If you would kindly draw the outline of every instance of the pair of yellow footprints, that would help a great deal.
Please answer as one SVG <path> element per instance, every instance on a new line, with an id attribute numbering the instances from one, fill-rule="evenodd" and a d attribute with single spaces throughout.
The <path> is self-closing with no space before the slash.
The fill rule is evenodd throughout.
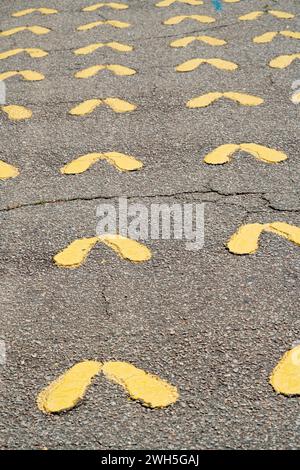
<path id="1" fill-rule="evenodd" d="M 139 401 L 145 406 L 152 408 L 162 408 L 170 405 L 174 403 L 178 400 L 179 396 L 177 388 L 171 385 L 157 376 L 148 373 L 127 362 L 111 361 L 102 363 L 97 361 L 84 361 L 75 365 L 40 392 L 37 398 L 38 408 L 45 413 L 57 413 L 69 410 L 75 407 L 84 396 L 94 377 L 102 373 L 106 379 L 123 387 L 131 399 Z"/>

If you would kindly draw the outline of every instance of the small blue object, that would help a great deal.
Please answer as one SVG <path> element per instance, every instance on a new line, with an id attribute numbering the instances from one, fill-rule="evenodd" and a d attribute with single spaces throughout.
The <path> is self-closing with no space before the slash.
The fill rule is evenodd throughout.
<path id="1" fill-rule="evenodd" d="M 222 1 L 220 0 L 212 0 L 213 6 L 215 7 L 216 11 L 221 11 L 222 9 Z"/>

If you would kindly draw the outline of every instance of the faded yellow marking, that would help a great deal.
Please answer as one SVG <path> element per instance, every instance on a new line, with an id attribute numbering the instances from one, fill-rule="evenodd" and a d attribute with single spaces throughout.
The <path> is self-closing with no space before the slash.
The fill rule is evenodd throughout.
<path id="1" fill-rule="evenodd" d="M 187 102 L 186 106 L 189 108 L 196 108 L 207 107 L 215 101 L 223 97 L 230 99 L 237 102 L 242 105 L 247 106 L 256 106 L 262 104 L 264 100 L 262 98 L 247 94 L 243 93 L 233 92 L 223 92 L 225 93 L 217 92 L 211 92 L 192 99 Z"/>
<path id="2" fill-rule="evenodd" d="M 99 71 L 107 70 L 110 71 L 116 75 L 121 76 L 130 76 L 136 74 L 136 72 L 134 69 L 120 65 L 114 64 L 108 64 L 106 65 L 96 65 L 82 70 L 76 73 L 75 72 L 75 77 L 78 78 L 83 78 L 83 79 L 95 76 Z"/>
<path id="3" fill-rule="evenodd" d="M 5 162 L 0 160 L 0 180 L 3 179 L 15 178 L 15 177 L 19 175 L 19 170 L 15 167 L 12 165 L 8 164 Z"/>
<path id="4" fill-rule="evenodd" d="M 84 396 L 94 377 L 101 372 L 102 367 L 102 363 L 95 361 L 84 361 L 75 365 L 40 392 L 37 398 L 37 403 L 39 410 L 45 413 L 57 413 L 74 408 Z"/>
<path id="5" fill-rule="evenodd" d="M 253 42 L 256 43 L 268 43 L 272 41 L 279 33 L 277 32 L 267 32 L 263 34 L 255 37 L 253 38 Z"/>
<path id="6" fill-rule="evenodd" d="M 238 65 L 232 62 L 225 60 L 216 58 L 206 59 L 196 58 L 187 61 L 181 64 L 176 67 L 176 71 L 181 72 L 187 72 L 192 71 L 199 67 L 202 64 L 209 64 L 219 69 L 230 71 L 236 70 L 238 67 Z"/>
<path id="7" fill-rule="evenodd" d="M 163 24 L 168 25 L 175 25 L 181 23 L 182 21 L 191 19 L 201 23 L 211 23 L 216 21 L 215 18 L 209 16 L 203 15 L 181 15 L 179 16 L 175 16 L 168 19 L 163 22 Z"/>
<path id="8" fill-rule="evenodd" d="M 56 265 L 60 267 L 69 268 L 73 269 L 77 268 L 83 264 L 87 256 L 94 246 L 98 243 L 99 239 L 98 237 L 93 237 L 87 238 L 78 239 L 69 244 L 66 248 L 54 256 L 53 260 Z"/>
<path id="9" fill-rule="evenodd" d="M 280 19 L 291 19 L 295 17 L 295 15 L 291 13 L 283 11 L 275 10 L 269 10 L 268 13 Z"/>
<path id="10" fill-rule="evenodd" d="M 29 81 L 39 81 L 44 79 L 45 77 L 44 75 L 38 72 L 30 70 L 23 70 L 19 71 L 9 71 L 1 73 L 0 74 L 0 81 L 3 80 L 19 75 L 23 77 L 24 80 Z"/>
<path id="11" fill-rule="evenodd" d="M 286 31 L 280 31 L 280 34 L 286 37 L 296 39 L 300 39 L 300 32 L 296 32 L 288 30 L 284 30 Z"/>
<path id="12" fill-rule="evenodd" d="M 252 224 L 244 225 L 237 230 L 237 231 L 231 238 L 227 244 L 229 251 L 235 254 L 251 254 L 256 252 L 259 247 L 259 237 L 263 231 L 275 233 L 275 234 L 283 237 L 299 246 L 300 246 L 300 228 L 283 222 L 270 222 L 272 223 L 260 224 Z"/>
<path id="13" fill-rule="evenodd" d="M 134 240 L 118 235 L 103 235 L 99 237 L 99 241 L 103 243 L 115 251 L 121 258 L 135 262 L 142 262 L 150 260 L 152 256 L 151 251 L 144 245 Z"/>
<path id="14" fill-rule="evenodd" d="M 27 31 L 29 31 L 36 35 L 43 35 L 49 33 L 51 30 L 47 28 L 39 26 L 20 26 L 4 31 L 0 31 L 0 36 L 10 36 L 20 32 Z"/>
<path id="15" fill-rule="evenodd" d="M 38 48 L 25 48 L 23 49 L 21 48 L 11 50 L 0 53 L 0 60 L 8 58 L 23 52 L 27 53 L 30 57 L 35 58 L 39 58 L 44 57 L 48 55 L 48 52 Z"/>
<path id="16" fill-rule="evenodd" d="M 72 269 L 80 267 L 83 263 L 94 246 L 98 243 L 103 243 L 113 249 L 121 258 L 135 262 L 143 262 L 151 259 L 152 255 L 150 250 L 145 246 L 138 242 L 119 235 L 114 235 L 106 234 L 101 236 L 95 237 L 78 239 L 70 243 L 67 247 L 57 254 L 53 258 L 55 264 L 60 267 Z"/>
<path id="17" fill-rule="evenodd" d="M 101 25 L 108 25 L 112 26 L 116 28 L 126 28 L 130 26 L 130 24 L 128 23 L 116 20 L 100 20 L 98 21 L 93 22 L 83 25 L 80 26 L 76 29 L 79 31 L 86 31 L 92 29 Z"/>
<path id="18" fill-rule="evenodd" d="M 96 107 L 100 106 L 101 104 L 105 104 L 109 106 L 114 112 L 119 113 L 130 112 L 135 110 L 136 106 L 124 100 L 117 98 L 108 98 L 104 99 L 93 99 L 87 100 L 81 103 L 77 106 L 73 108 L 68 113 L 72 115 L 80 116 L 92 113 Z"/>
<path id="19" fill-rule="evenodd" d="M 43 8 L 31 8 L 19 11 L 12 13 L 12 16 L 15 17 L 20 17 L 28 15 L 34 13 L 40 13 L 43 15 L 49 15 L 58 13 L 58 10 L 49 8 L 45 8 L 41 7 Z"/>
<path id="20" fill-rule="evenodd" d="M 221 46 L 226 44 L 228 43 L 224 40 L 223 40 L 209 36 L 208 36 L 202 35 L 204 36 L 189 36 L 185 37 L 175 40 L 170 43 L 170 46 L 176 48 L 185 47 L 195 41 L 198 41 L 203 42 L 212 46 Z"/>
<path id="21" fill-rule="evenodd" d="M 282 69 L 287 67 L 296 59 L 300 59 L 300 53 L 295 53 L 297 54 L 283 55 L 279 56 L 273 59 L 269 62 L 269 66 L 273 68 L 278 68 Z"/>
<path id="22" fill-rule="evenodd" d="M 264 224 L 256 223 L 244 225 L 238 229 L 238 231 L 232 236 L 227 244 L 228 250 L 232 253 L 241 255 L 246 254 L 250 254 L 254 253 L 258 250 L 259 246 L 259 238 L 265 226 Z"/>
<path id="23" fill-rule="evenodd" d="M 101 160 L 105 160 L 109 163 L 114 166 L 121 171 L 132 171 L 139 170 L 143 165 L 140 161 L 131 156 L 126 155 L 118 152 L 108 152 L 104 153 L 90 153 L 79 157 L 72 161 L 66 165 L 61 169 L 61 173 L 66 174 L 79 174 L 84 172 L 89 169 L 92 165 Z"/>
<path id="24" fill-rule="evenodd" d="M 76 55 L 86 55 L 92 53 L 100 48 L 105 47 L 109 47 L 120 52 L 129 52 L 133 50 L 133 47 L 128 45 L 117 42 L 109 42 L 107 43 L 95 43 L 78 49 L 74 51 L 75 56 Z"/>
<path id="25" fill-rule="evenodd" d="M 239 151 L 240 146 L 236 144 L 224 144 L 215 149 L 211 152 L 205 156 L 204 161 L 205 163 L 210 164 L 215 164 L 213 165 L 227 163 L 229 162 L 231 158 L 230 158 L 238 149 Z"/>
<path id="26" fill-rule="evenodd" d="M 275 233 L 282 236 L 288 240 L 298 245 L 300 245 L 300 228 L 296 226 L 291 225 L 284 222 L 273 222 L 268 225 L 267 230 Z"/>
<path id="27" fill-rule="evenodd" d="M 122 113 L 134 111 L 136 108 L 136 106 L 128 102 L 118 98 L 112 98 L 107 98 L 102 101 L 109 106 L 114 112 L 118 113 Z"/>
<path id="28" fill-rule="evenodd" d="M 287 159 L 287 155 L 284 153 L 258 144 L 252 143 L 244 143 L 240 144 L 228 144 L 222 145 L 217 148 L 210 153 L 205 156 L 204 163 L 217 165 L 218 164 L 224 164 L 230 162 L 234 153 L 240 150 L 244 151 L 249 153 L 259 160 L 263 161 L 267 163 L 278 163 L 283 161 Z"/>
<path id="29" fill-rule="evenodd" d="M 291 99 L 292 102 L 297 104 L 300 103 L 300 91 L 295 93 L 294 93 Z"/>
<path id="30" fill-rule="evenodd" d="M 103 2 L 95 4 L 83 8 L 82 11 L 86 11 L 90 12 L 91 11 L 95 11 L 101 8 L 106 7 L 117 10 L 123 10 L 128 8 L 128 5 L 123 3 L 112 2 L 108 2 L 104 3 Z"/>
<path id="31" fill-rule="evenodd" d="M 268 13 L 278 18 L 279 19 L 291 19 L 295 17 L 295 15 L 291 14 L 292 13 L 276 10 L 269 10 L 268 12 L 260 11 L 254 11 L 247 14 L 239 17 L 239 20 L 248 21 L 256 20 L 266 13 Z"/>
<path id="32" fill-rule="evenodd" d="M 269 381 L 272 386 L 276 392 L 281 394 L 288 395 L 300 395 L 300 344 L 291 350 L 287 351 L 283 356 L 277 365 L 272 372 Z"/>
<path id="33" fill-rule="evenodd" d="M 175 3 L 181 3 L 190 5 L 194 6 L 201 5 L 204 3 L 202 0 L 162 0 L 155 5 L 158 7 L 167 7 Z"/>
<path id="34" fill-rule="evenodd" d="M 131 399 L 140 401 L 145 406 L 152 408 L 162 408 L 170 405 L 174 403 L 178 400 L 179 396 L 177 388 L 171 385 L 157 376 L 148 373 L 135 367 L 131 363 L 110 361 L 104 364 L 102 370 L 105 376 L 110 380 L 122 386 L 129 395 Z"/>
<path id="35" fill-rule="evenodd" d="M 31 118 L 32 115 L 32 111 L 22 106 L 16 105 L 6 105 L 0 107 L 3 112 L 5 112 L 10 120 L 25 120 Z"/>

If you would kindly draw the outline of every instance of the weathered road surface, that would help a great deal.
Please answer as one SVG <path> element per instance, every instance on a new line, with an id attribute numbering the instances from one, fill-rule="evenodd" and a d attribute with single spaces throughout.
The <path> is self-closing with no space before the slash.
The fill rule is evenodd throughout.
<path id="1" fill-rule="evenodd" d="M 52 0 L 32 2 L 1 0 L 1 31 L 23 25 L 39 25 L 52 29 L 47 35 L 37 36 L 27 31 L 10 36 L 0 36 L 0 51 L 36 46 L 50 53 L 39 60 L 22 53 L 0 61 L 1 71 L 32 69 L 45 74 L 44 81 L 26 82 L 17 77 L 7 80 L 7 103 L 27 106 L 34 114 L 27 121 L 12 121 L 0 113 L 0 159 L 17 167 L 21 174 L 16 178 L 1 181 L 0 219 L 1 229 L 0 337 L 7 347 L 6 364 L 1 365 L 0 438 L 2 448 L 64 449 L 209 448 L 300 448 L 300 401 L 275 394 L 267 379 L 283 353 L 300 339 L 299 299 L 300 247 L 272 234 L 263 234 L 258 253 L 239 257 L 226 250 L 225 243 L 242 223 L 281 221 L 300 226 L 300 201 L 299 106 L 291 101 L 293 81 L 300 79 L 299 60 L 282 70 L 267 65 L 276 56 L 300 52 L 300 41 L 279 36 L 267 44 L 254 44 L 251 39 L 268 31 L 300 30 L 300 6 L 297 0 L 247 0 L 225 5 L 219 14 L 207 0 L 201 7 L 178 3 L 166 8 L 157 8 L 154 0 L 128 0 L 129 9 L 117 11 L 103 9 L 88 13 L 80 10 L 90 2 L 82 0 Z M 205 245 L 201 251 L 186 251 L 184 241 L 150 240 L 145 243 L 153 252 L 152 261 L 135 265 L 120 259 L 107 248 L 96 247 L 82 267 L 73 271 L 56 267 L 51 258 L 76 238 L 95 236 L 97 205 L 106 202 L 115 203 L 120 195 L 149 206 L 154 202 L 205 202 Z M 62 415 L 46 416 L 38 410 L 35 399 L 40 390 L 71 366 L 84 359 L 128 361 L 169 381 L 181 391 L 178 403 L 162 410 L 151 410 L 129 400 L 122 389 L 97 377 L 80 406 Z M 135 156 L 145 164 L 141 172 L 123 173 L 102 162 L 80 175 L 60 175 L 60 168 L 76 156 L 96 152 L 116 151 Z M 285 152 L 289 159 L 279 164 L 267 164 L 241 152 L 229 164 L 216 166 L 203 163 L 204 156 L 219 145 L 245 142 L 258 143 Z M 212 91 L 239 91 L 263 98 L 263 105 L 248 107 L 223 99 L 205 108 L 187 109 L 187 100 Z M 83 117 L 69 116 L 68 111 L 84 99 L 117 96 L 138 106 L 133 113 L 117 114 L 104 106 Z M 194 57 L 217 57 L 237 63 L 239 68 L 231 73 L 205 64 L 191 73 L 177 73 L 175 66 Z M 117 63 L 137 70 L 137 75 L 120 77 L 105 71 L 85 81 L 74 78 L 75 73 L 91 65 Z M 227 40 L 226 46 L 215 47 L 197 41 L 184 48 L 169 48 L 170 41 L 198 33 Z M 75 56 L 73 51 L 90 43 L 116 41 L 134 46 L 133 52 L 121 53 L 105 47 L 89 55 Z M 294 19 L 284 20 L 267 14 L 255 21 L 239 21 L 238 16 L 266 7 L 295 14 Z M 186 14 L 204 14 L 217 18 L 211 25 L 188 20 L 170 27 L 161 23 L 169 17 Z M 105 26 L 79 32 L 76 27 L 100 19 L 115 19 L 132 24 L 126 30 Z M 58 8 L 59 14 L 12 17 L 11 13 L 32 6 Z"/>

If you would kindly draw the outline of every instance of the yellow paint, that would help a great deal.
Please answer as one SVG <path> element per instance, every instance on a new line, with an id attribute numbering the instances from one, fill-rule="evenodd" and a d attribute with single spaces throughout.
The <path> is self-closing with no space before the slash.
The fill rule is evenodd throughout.
<path id="1" fill-rule="evenodd" d="M 258 244 L 260 236 L 264 228 L 264 224 L 256 223 L 244 225 L 238 229 L 238 231 L 232 236 L 227 244 L 227 247 L 231 253 L 242 255 L 245 254 L 251 254 L 256 252 L 259 246 Z"/>
<path id="2" fill-rule="evenodd" d="M 139 170 L 143 165 L 140 161 L 131 156 L 126 155 L 118 152 L 108 152 L 104 153 L 90 153 L 79 157 L 72 161 L 66 165 L 61 169 L 61 173 L 66 174 L 79 174 L 84 172 L 89 169 L 92 165 L 101 160 L 105 160 L 109 163 L 114 166 L 121 171 L 132 171 Z"/>
<path id="3" fill-rule="evenodd" d="M 279 33 L 277 32 L 267 32 L 263 34 L 255 37 L 253 38 L 253 42 L 256 43 L 268 43 L 272 41 Z"/>
<path id="4" fill-rule="evenodd" d="M 18 75 L 22 76 L 24 80 L 29 81 L 39 81 L 44 79 L 46 77 L 42 74 L 31 70 L 23 70 L 21 71 L 9 71 L 1 73 L 0 74 L 0 80 L 5 80 L 11 77 L 18 76 Z"/>
<path id="5" fill-rule="evenodd" d="M 6 105 L 0 107 L 3 112 L 5 112 L 10 120 L 25 120 L 31 118 L 32 114 L 32 111 L 22 106 L 14 105 Z"/>
<path id="6" fill-rule="evenodd" d="M 49 33 L 51 30 L 47 28 L 39 26 L 20 26 L 5 31 L 1 31 L 0 34 L 0 36 L 10 36 L 15 34 L 19 32 L 28 31 L 29 31 L 36 35 L 43 35 Z"/>
<path id="7" fill-rule="evenodd" d="M 281 394 L 288 395 L 300 395 L 300 344 L 291 350 L 287 351 L 283 356 L 277 365 L 274 369 L 270 377 L 270 383 L 276 392 Z"/>
<path id="8" fill-rule="evenodd" d="M 85 7 L 81 10 L 84 11 L 89 11 L 87 12 L 95 11 L 103 7 L 106 7 L 117 10 L 123 10 L 128 8 L 128 5 L 127 5 L 123 3 L 109 2 L 105 3 L 99 3 Z"/>
<path id="9" fill-rule="evenodd" d="M 275 233 L 298 245 L 300 245 L 300 228 L 286 223 L 284 222 L 273 222 L 268 225 L 267 230 Z"/>
<path id="10" fill-rule="evenodd" d="M 240 146 L 235 144 L 224 144 L 215 149 L 211 152 L 205 156 L 204 161 L 205 163 L 210 164 L 215 164 L 213 165 L 227 163 L 231 160 L 231 156 L 238 150 L 239 150 Z"/>
<path id="11" fill-rule="evenodd" d="M 94 246 L 100 242 L 108 246 L 122 258 L 134 262 L 143 262 L 151 259 L 152 255 L 150 250 L 145 246 L 138 242 L 119 235 L 114 235 L 107 234 L 97 237 L 86 238 L 78 239 L 70 243 L 67 247 L 57 254 L 53 258 L 55 264 L 60 267 L 73 269 L 81 266 Z"/>
<path id="12" fill-rule="evenodd" d="M 114 112 L 119 113 L 123 113 L 132 111 L 136 109 L 136 106 L 124 100 L 117 98 L 108 98 L 104 99 L 93 99 L 87 100 L 81 103 L 77 106 L 73 108 L 68 113 L 72 115 L 80 116 L 92 113 L 96 107 L 100 106 L 101 104 L 105 104 L 109 106 Z"/>
<path id="13" fill-rule="evenodd" d="M 74 51 L 75 56 L 76 55 L 86 55 L 92 53 L 100 48 L 105 47 L 109 47 L 117 51 L 122 52 L 129 52 L 133 50 L 133 47 L 128 45 L 123 44 L 118 42 L 109 42 L 107 43 L 97 43 L 86 46 L 78 49 Z"/>
<path id="14" fill-rule="evenodd" d="M 27 53 L 30 57 L 35 58 L 39 58 L 44 57 L 48 55 L 48 52 L 45 51 L 41 49 L 35 48 L 25 48 L 23 49 L 21 48 L 11 50 L 0 53 L 0 60 L 2 59 L 6 59 L 13 56 L 23 52 Z"/>
<path id="15" fill-rule="evenodd" d="M 189 36 L 175 40 L 170 43 L 170 46 L 176 48 L 185 47 L 192 43 L 192 42 L 197 41 L 203 42 L 212 46 L 221 46 L 226 44 L 228 43 L 224 40 L 220 40 L 220 39 L 209 36 L 201 35 L 203 36 Z"/>
<path id="16" fill-rule="evenodd" d="M 242 105 L 247 106 L 256 106 L 262 104 L 264 100 L 261 98 L 255 96 L 242 93 L 234 92 L 223 92 L 225 93 L 217 92 L 211 92 L 192 99 L 187 102 L 187 108 L 196 108 L 207 107 L 215 101 L 223 97 L 230 99 L 237 102 Z"/>
<path id="17" fill-rule="evenodd" d="M 296 39 L 300 39 L 300 32 L 295 32 L 287 30 L 283 31 L 281 31 L 280 34 L 286 37 Z"/>
<path id="18" fill-rule="evenodd" d="M 115 112 L 118 113 L 122 113 L 134 111 L 136 108 L 136 106 L 128 102 L 118 98 L 107 98 L 102 101 L 106 104 Z"/>
<path id="19" fill-rule="evenodd" d="M 15 167 L 5 162 L 0 160 L 0 180 L 5 179 L 14 178 L 19 175 L 19 170 Z"/>
<path id="20" fill-rule="evenodd" d="M 273 68 L 278 68 L 282 69 L 287 67 L 296 59 L 300 59 L 300 53 L 295 53 L 297 54 L 286 55 L 282 55 L 275 58 L 270 61 L 269 66 Z"/>
<path id="21" fill-rule="evenodd" d="M 129 363 L 123 362 L 106 362 L 103 367 L 103 372 L 108 379 L 122 386 L 129 395 L 131 399 L 140 401 L 145 406 L 152 408 L 162 408 L 170 405 L 174 403 L 178 400 L 179 396 L 177 388 L 171 385 L 157 376 L 150 374 L 136 367 Z"/>
<path id="22" fill-rule="evenodd" d="M 176 71 L 181 72 L 187 72 L 192 71 L 199 67 L 202 64 L 209 64 L 219 69 L 230 71 L 236 70 L 238 67 L 238 65 L 234 63 L 229 61 L 216 58 L 206 59 L 202 59 L 198 58 L 200 59 L 192 59 L 185 62 L 181 64 L 176 67 Z"/>
<path id="23" fill-rule="evenodd" d="M 158 7 L 167 7 L 177 2 L 177 3 L 181 3 L 190 5 L 195 6 L 204 4 L 202 0 L 162 0 L 155 5 Z"/>
<path id="24" fill-rule="evenodd" d="M 287 12 L 276 10 L 270 10 L 267 12 L 274 16 L 280 19 L 291 19 L 295 17 L 295 15 Z"/>
<path id="25" fill-rule="evenodd" d="M 255 20 L 261 17 L 266 12 L 262 11 L 254 11 L 244 15 L 240 16 L 238 20 L 250 21 Z M 296 16 L 292 14 L 287 12 L 276 10 L 270 10 L 266 13 L 272 14 L 271 15 L 276 17 L 279 19 L 290 19 L 295 17 Z"/>
<path id="26" fill-rule="evenodd" d="M 119 235 L 103 235 L 99 237 L 99 240 L 112 249 L 122 258 L 134 262 L 142 262 L 150 260 L 152 256 L 151 251 L 147 247 L 136 241 Z"/>
<path id="27" fill-rule="evenodd" d="M 92 29 L 101 25 L 108 25 L 112 26 L 116 28 L 126 28 L 130 26 L 130 24 L 128 23 L 116 20 L 100 20 L 98 21 L 93 22 L 83 25 L 80 26 L 76 29 L 79 31 L 86 31 Z"/>
<path id="28" fill-rule="evenodd" d="M 120 65 L 114 64 L 108 64 L 106 65 L 97 65 L 87 68 L 76 73 L 75 76 L 77 78 L 87 78 L 95 76 L 99 71 L 107 70 L 110 71 L 116 75 L 121 76 L 130 76 L 136 74 L 136 72 L 134 69 Z"/>
<path id="29" fill-rule="evenodd" d="M 265 13 L 262 11 L 254 11 L 244 15 L 240 16 L 239 19 L 240 20 L 245 21 L 249 21 L 257 19 L 263 15 Z"/>
<path id="30" fill-rule="evenodd" d="M 300 91 L 295 93 L 294 93 L 291 99 L 291 101 L 295 104 L 296 104 L 300 103 Z"/>
<path id="31" fill-rule="evenodd" d="M 102 364 L 97 361 L 84 361 L 75 365 L 64 374 L 57 379 L 40 392 L 37 399 L 38 408 L 45 413 L 56 413 L 68 410 L 74 408 L 77 404 L 84 396 L 92 380 L 102 370 Z"/>
<path id="32" fill-rule="evenodd" d="M 251 254 L 256 252 L 259 247 L 259 237 L 263 231 L 275 233 L 275 234 L 283 237 L 299 246 L 300 246 L 300 228 L 283 222 L 272 222 L 265 224 L 252 224 L 244 225 L 238 229 L 238 230 L 231 238 L 227 244 L 229 251 L 235 254 Z"/>
<path id="33" fill-rule="evenodd" d="M 249 153 L 259 160 L 263 161 L 267 163 L 278 163 L 283 161 L 287 159 L 287 155 L 284 153 L 258 144 L 250 143 L 244 143 L 240 144 L 228 144 L 222 145 L 217 148 L 210 153 L 205 156 L 204 163 L 217 165 L 218 164 L 224 164 L 230 162 L 231 159 L 234 153 L 240 150 L 244 151 Z"/>
<path id="34" fill-rule="evenodd" d="M 12 16 L 15 17 L 20 17 L 24 16 L 37 12 L 42 14 L 43 15 L 49 15 L 58 13 L 59 12 L 55 9 L 47 8 L 30 8 L 28 9 L 23 10 L 13 13 Z"/>
<path id="35" fill-rule="evenodd" d="M 82 265 L 89 253 L 99 240 L 99 237 L 92 237 L 90 238 L 86 238 L 78 239 L 74 241 L 70 244 L 63 250 L 56 255 L 55 255 L 53 259 L 55 264 L 60 267 L 69 268 L 77 268 Z"/>
<path id="36" fill-rule="evenodd" d="M 197 21 L 201 23 L 211 23 L 216 21 L 215 18 L 209 16 L 203 15 L 182 15 L 178 16 L 172 17 L 164 21 L 163 24 L 168 25 L 175 25 L 180 23 L 185 20 L 189 19 Z"/>

